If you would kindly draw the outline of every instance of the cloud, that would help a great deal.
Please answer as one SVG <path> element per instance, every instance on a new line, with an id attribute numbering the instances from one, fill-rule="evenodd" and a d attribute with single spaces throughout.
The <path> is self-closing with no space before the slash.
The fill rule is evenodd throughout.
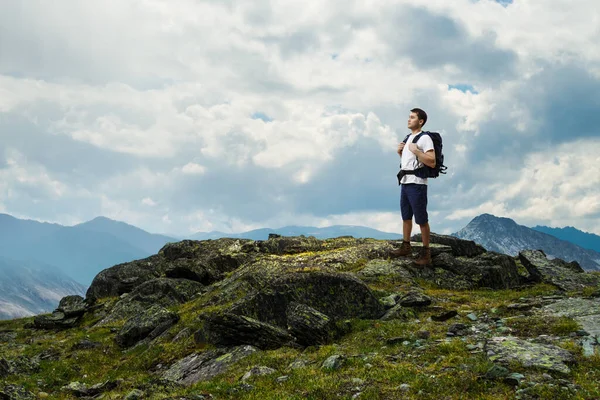
<path id="1" fill-rule="evenodd" d="M 408 111 L 416 106 L 429 112 L 427 128 L 442 133 L 448 174 L 430 182 L 430 212 L 434 232 L 455 232 L 481 211 L 512 216 L 521 223 L 554 225 L 568 224 L 599 233 L 597 205 L 600 185 L 589 174 L 597 160 L 600 54 L 594 18 L 579 18 L 595 12 L 594 3 L 557 0 L 542 4 L 491 1 L 419 2 L 381 0 L 376 7 L 367 2 L 324 1 L 307 8 L 305 2 L 255 2 L 167 1 L 94 3 L 65 0 L 54 2 L 33 1 L 27 9 L 8 1 L 0 4 L 0 170 L 0 207 L 8 214 L 71 224 L 102 215 L 126 221 L 153 232 L 188 233 L 195 230 L 236 231 L 293 224 L 349 223 L 400 232 L 397 142 L 405 136 Z"/>

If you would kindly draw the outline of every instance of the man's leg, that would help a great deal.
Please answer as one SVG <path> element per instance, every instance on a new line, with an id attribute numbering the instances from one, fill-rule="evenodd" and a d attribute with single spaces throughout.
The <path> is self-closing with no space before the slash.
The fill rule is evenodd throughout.
<path id="1" fill-rule="evenodd" d="M 412 224 L 413 212 L 409 201 L 407 196 L 407 192 L 410 188 L 403 184 L 401 187 L 401 197 L 400 201 L 401 213 L 403 221 L 403 241 L 401 247 L 390 252 L 390 256 L 406 256 L 412 254 L 412 249 L 410 243 L 410 237 L 412 229 Z"/>
<path id="2" fill-rule="evenodd" d="M 422 238 L 422 242 L 424 247 L 428 247 L 429 246 L 430 236 L 430 227 L 428 222 L 420 225 L 420 227 Z"/>
<path id="3" fill-rule="evenodd" d="M 408 219 L 410 220 L 403 220 L 403 238 L 405 242 L 410 242 L 410 240 L 412 229 L 412 219 Z"/>
<path id="4" fill-rule="evenodd" d="M 418 265 L 428 265 L 432 263 L 431 254 L 429 246 L 430 242 L 430 230 L 427 209 L 427 185 L 421 185 L 419 188 L 418 193 L 415 197 L 413 206 L 416 223 L 420 226 L 423 246 L 421 253 L 415 262 Z"/>

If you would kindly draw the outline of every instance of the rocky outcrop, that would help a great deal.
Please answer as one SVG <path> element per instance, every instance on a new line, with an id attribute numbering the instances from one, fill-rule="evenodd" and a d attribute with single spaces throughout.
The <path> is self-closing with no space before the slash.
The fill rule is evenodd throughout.
<path id="1" fill-rule="evenodd" d="M 452 254 L 456 257 L 474 257 L 482 254 L 486 252 L 485 248 L 471 240 L 460 239 L 454 236 L 431 233 L 430 236 L 430 243 L 444 245 L 450 247 L 452 250 Z M 417 242 L 421 242 L 422 238 L 421 234 L 416 234 L 410 239 Z"/>
<path id="2" fill-rule="evenodd" d="M 60 301 L 58 306 L 51 315 L 38 315 L 34 317 L 32 328 L 41 329 L 68 329 L 76 326 L 80 319 L 87 310 L 88 308 L 88 304 L 81 296 L 75 295 L 64 296 Z"/>
<path id="3" fill-rule="evenodd" d="M 229 348 L 224 347 L 208 350 L 198 353 L 194 353 L 176 362 L 166 371 L 162 375 L 163 379 L 175 382 L 185 386 L 190 386 L 198 382 L 209 380 L 224 372 L 231 366 L 246 357 L 259 350 L 251 345 L 243 345 Z"/>
<path id="4" fill-rule="evenodd" d="M 118 333 L 115 339 L 116 343 L 121 347 L 125 348 L 133 345 L 143 339 L 150 340 L 154 339 L 178 321 L 180 316 L 158 305 L 154 305 L 141 314 L 135 316 L 127 321 Z"/>
<path id="5" fill-rule="evenodd" d="M 515 361 L 526 367 L 533 367 L 566 374 L 570 373 L 570 368 L 566 365 L 575 363 L 575 357 L 568 351 L 555 345 L 547 344 L 541 344 L 528 341 L 513 337 L 495 337 L 486 342 L 486 347 L 491 361 L 506 365 Z"/>
<path id="6" fill-rule="evenodd" d="M 203 316 L 204 324 L 202 332 L 195 335 L 197 341 L 204 339 L 210 343 L 220 346 L 226 346 L 246 344 L 255 346 L 261 349 L 275 349 L 294 342 L 295 338 L 283 329 L 254 319 L 246 316 L 229 313 L 216 313 Z"/>
<path id="7" fill-rule="evenodd" d="M 552 284 L 565 291 L 580 290 L 589 286 L 599 286 L 600 280 L 598 276 L 584 272 L 577 262 L 572 262 L 568 263 L 559 259 L 548 259 L 545 253 L 541 250 L 526 250 L 519 253 L 519 259 L 528 272 L 531 280 L 535 282 L 543 282 Z"/>
<path id="8" fill-rule="evenodd" d="M 95 325 L 100 326 L 123 319 L 127 319 L 143 312 L 153 305 L 159 305 L 166 308 L 178 304 L 182 304 L 187 302 L 202 294 L 205 290 L 203 285 L 198 282 L 185 279 L 158 278 L 147 281 L 133 289 L 131 293 L 124 294 L 122 298 L 117 302 L 103 319 Z"/>

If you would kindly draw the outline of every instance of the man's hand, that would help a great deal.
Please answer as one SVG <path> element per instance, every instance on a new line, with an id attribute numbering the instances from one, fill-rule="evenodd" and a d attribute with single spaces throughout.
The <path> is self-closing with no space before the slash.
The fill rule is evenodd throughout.
<path id="1" fill-rule="evenodd" d="M 418 150 L 418 148 L 416 144 L 414 143 L 410 143 L 409 146 L 409 150 L 415 154 L 415 156 Z"/>
<path id="2" fill-rule="evenodd" d="M 405 146 L 405 143 L 403 142 L 398 145 L 397 153 L 400 155 L 401 155 Z"/>

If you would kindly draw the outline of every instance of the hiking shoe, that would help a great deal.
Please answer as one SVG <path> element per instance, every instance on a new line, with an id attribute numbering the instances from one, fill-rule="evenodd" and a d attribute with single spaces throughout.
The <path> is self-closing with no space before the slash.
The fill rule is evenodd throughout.
<path id="1" fill-rule="evenodd" d="M 390 251 L 390 255 L 393 256 L 406 256 L 412 254 L 412 248 L 410 242 L 402 241 L 402 243 L 401 248 Z"/>
<path id="2" fill-rule="evenodd" d="M 416 264 L 422 266 L 429 265 L 432 263 L 431 252 L 429 247 L 422 247 L 419 252 L 419 256 L 418 257 L 415 261 Z"/>

